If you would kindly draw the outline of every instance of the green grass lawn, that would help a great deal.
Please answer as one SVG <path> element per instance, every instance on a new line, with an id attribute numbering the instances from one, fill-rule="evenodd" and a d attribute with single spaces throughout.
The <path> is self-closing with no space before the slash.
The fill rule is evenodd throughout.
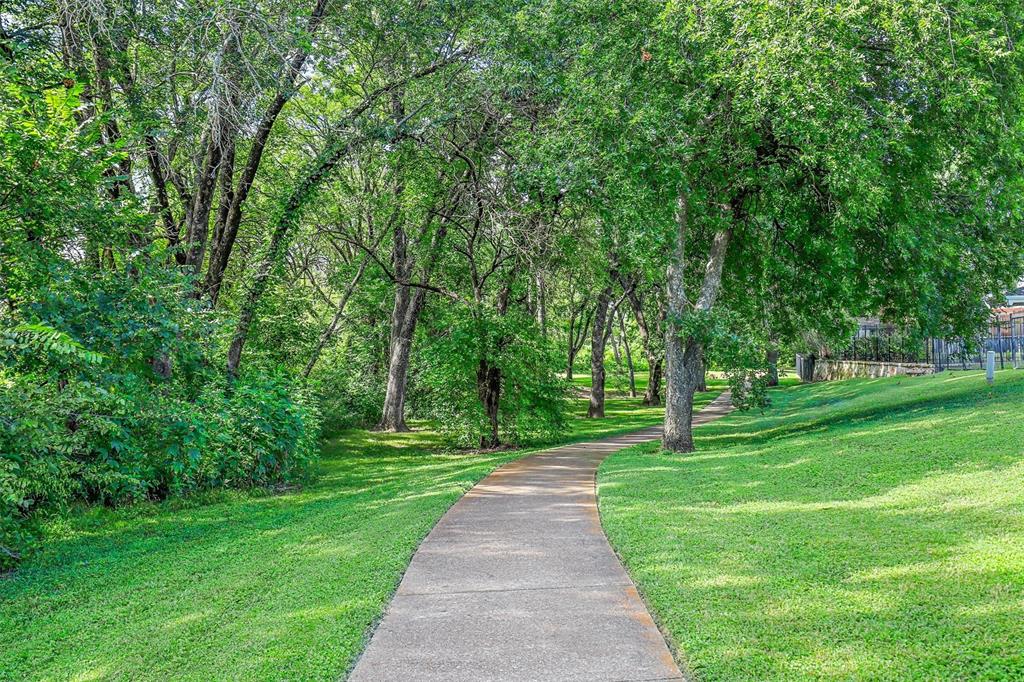
<path id="1" fill-rule="evenodd" d="M 640 404 L 643 391 L 638 399 L 610 398 L 606 400 L 606 417 L 605 421 L 586 419 L 588 400 L 577 400 L 570 432 L 562 441 L 571 440 L 581 440 L 624 433 L 660 424 L 664 416 L 664 407 L 646 407 Z M 694 411 L 698 410 L 709 402 L 726 388 L 726 381 L 709 379 L 707 383 L 708 392 L 696 394 L 694 398 Z M 587 375 L 585 385 L 582 379 L 576 378 L 577 385 L 590 386 L 590 377 Z"/>
<path id="2" fill-rule="evenodd" d="M 956 373 L 916 379 L 861 380 L 787 388 L 772 392 L 773 406 L 763 413 L 735 414 L 698 430 L 698 454 L 687 456 L 660 455 L 656 445 L 634 447 L 609 457 L 599 471 L 600 508 L 605 529 L 685 664 L 701 680 L 833 679 L 838 680 L 1024 680 L 1024 372 L 998 372 L 996 386 L 989 390 L 980 372 Z"/>
<path id="3" fill-rule="evenodd" d="M 524 452 L 450 453 L 433 431 L 382 435 L 354 429 L 327 443 L 316 481 L 300 491 L 280 495 L 231 493 L 113 510 L 91 509 L 51 524 L 45 550 L 27 561 L 15 574 L 0 578 L 0 680 L 181 679 L 337 679 L 345 674 L 364 644 L 365 633 L 391 596 L 416 546 L 446 509 L 487 472 Z M 562 442 L 584 440 L 658 424 L 662 409 L 641 407 L 638 400 L 611 400 L 606 420 L 583 420 L 587 403 L 578 401 L 572 427 Z"/>
<path id="4" fill-rule="evenodd" d="M 606 395 L 622 397 L 628 395 L 628 376 L 624 368 L 615 367 L 613 363 L 607 363 L 606 384 Z M 592 377 L 587 367 L 575 368 L 572 382 L 573 386 L 580 388 L 590 388 L 592 384 Z M 649 375 L 646 370 L 638 370 L 635 374 L 635 384 L 638 396 L 642 396 L 647 387 Z"/>
<path id="5" fill-rule="evenodd" d="M 610 397 L 628 397 L 628 376 L 624 367 L 616 367 L 613 362 L 606 363 L 608 368 L 606 378 L 606 395 Z M 579 389 L 589 389 L 592 384 L 592 378 L 587 368 L 576 368 L 571 385 Z M 706 381 L 709 392 L 721 391 L 728 385 L 723 373 L 711 371 L 708 375 Z M 638 396 L 642 397 L 647 388 L 649 376 L 646 370 L 638 370 L 635 374 L 635 385 Z M 784 383 L 795 383 L 798 381 L 792 371 L 780 370 L 784 378 Z M 664 378 L 661 385 L 664 391 Z"/>

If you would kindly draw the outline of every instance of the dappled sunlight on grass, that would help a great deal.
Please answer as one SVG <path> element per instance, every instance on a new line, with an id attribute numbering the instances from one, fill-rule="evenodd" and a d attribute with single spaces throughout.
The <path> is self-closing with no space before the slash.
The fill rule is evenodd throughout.
<path id="1" fill-rule="evenodd" d="M 102 670 L 101 678 L 144 673 L 148 678 L 338 678 L 360 650 L 365 629 L 381 611 L 418 542 L 448 506 L 491 468 L 517 455 L 509 452 L 440 457 L 428 450 L 439 440 L 431 433 L 382 435 L 351 431 L 326 445 L 321 476 L 301 490 L 279 495 L 232 493 L 209 499 L 207 504 L 161 504 L 115 511 L 93 510 L 69 521 L 43 554 L 0 583 L 0 667 L 16 677 L 88 678 L 90 671 Z"/>
<path id="2" fill-rule="evenodd" d="M 418 544 L 446 509 L 492 468 L 522 456 L 528 451 L 471 452 L 452 448 L 425 422 L 411 422 L 413 432 L 394 434 L 352 429 L 325 441 L 317 474 L 307 485 L 276 494 L 264 491 L 222 492 L 115 510 L 95 508 L 78 510 L 49 524 L 46 549 L 0 583 L 0 679 L 339 679 L 363 646 L 366 630 L 381 613 Z M 593 440 L 660 424 L 664 410 L 640 406 L 640 399 L 610 399 L 605 420 L 585 419 L 586 400 L 576 401 L 568 432 L 550 444 Z M 714 393 L 698 395 L 699 405 L 710 401 Z"/>
<path id="3" fill-rule="evenodd" d="M 78 674 L 71 678 L 73 682 L 91 682 L 97 680 L 102 680 L 108 677 L 106 667 L 99 667 L 97 668 L 91 669 Z"/>
<path id="4" fill-rule="evenodd" d="M 603 464 L 599 476 L 602 522 L 690 669 L 707 679 L 1024 679 L 1024 513 L 1024 373 L 1000 372 L 992 389 L 978 372 L 913 379 L 858 380 L 791 388 L 773 393 L 773 406 L 763 413 L 736 414 L 698 430 L 698 454 L 687 456 L 660 455 L 655 444 L 619 452 Z"/>

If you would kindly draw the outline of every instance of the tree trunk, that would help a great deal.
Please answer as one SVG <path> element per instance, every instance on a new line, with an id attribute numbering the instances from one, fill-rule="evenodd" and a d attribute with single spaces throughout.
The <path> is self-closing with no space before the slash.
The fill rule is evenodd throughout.
<path id="1" fill-rule="evenodd" d="M 420 288 L 413 292 L 408 284 L 397 283 L 395 291 L 395 301 L 392 315 L 388 376 L 381 420 L 376 428 L 382 431 L 401 432 L 410 431 L 404 420 L 404 406 L 412 342 L 417 324 L 424 293 Z M 413 274 L 415 262 L 414 256 L 409 253 L 409 239 L 400 218 L 394 223 L 393 234 L 392 264 L 395 277 L 402 282 L 408 282 Z M 392 117 L 396 124 L 404 117 L 403 95 L 398 89 L 390 93 Z M 399 206 L 405 187 L 404 182 L 397 179 L 392 191 L 395 205 Z"/>
<path id="2" fill-rule="evenodd" d="M 224 150 L 218 142 L 214 142 L 212 136 L 205 156 L 197 187 L 193 197 L 193 204 L 189 212 L 189 218 L 185 233 L 187 245 L 185 251 L 185 265 L 194 273 L 198 273 L 204 259 L 211 211 L 219 173 L 221 169 L 221 160 Z"/>
<path id="3" fill-rule="evenodd" d="M 644 308 L 643 303 L 637 291 L 637 287 L 630 282 L 620 277 L 620 281 L 626 294 L 626 299 L 629 303 L 634 315 L 641 338 L 641 344 L 647 360 L 649 376 L 647 386 L 642 402 L 643 406 L 661 406 L 660 392 L 662 373 L 662 358 L 655 348 L 655 339 L 651 331 Z"/>
<path id="4" fill-rule="evenodd" d="M 698 378 L 696 388 L 696 392 L 706 392 L 707 390 L 706 377 L 707 369 L 702 351 L 700 362 L 700 366 L 698 372 Z"/>
<path id="5" fill-rule="evenodd" d="M 666 373 L 667 377 L 666 398 L 666 411 L 663 446 L 667 451 L 687 453 L 694 450 L 692 430 L 692 419 L 693 397 L 696 390 L 701 369 L 701 347 L 692 339 L 682 339 L 668 330 L 666 342 Z"/>
<path id="6" fill-rule="evenodd" d="M 501 445 L 499 426 L 501 393 L 502 389 L 502 370 L 488 356 L 489 350 L 485 340 L 481 339 L 481 357 L 478 365 L 477 380 L 478 396 L 488 421 L 488 432 L 480 436 L 480 449 L 494 449 Z M 499 316 L 503 317 L 507 315 L 512 287 L 511 279 L 514 275 L 515 269 L 509 271 L 509 280 L 505 282 L 497 297 L 496 310 Z M 507 347 L 507 337 L 501 336 L 496 341 L 495 353 L 499 354 Z M 474 297 L 478 304 L 483 300 L 483 290 L 477 286 Z"/>
<path id="7" fill-rule="evenodd" d="M 234 171 L 236 152 L 236 143 L 233 134 L 226 140 L 221 162 L 222 166 L 218 180 L 219 188 L 219 204 L 214 226 L 214 232 L 210 240 L 209 270 L 215 268 L 221 246 L 223 242 L 226 223 L 234 193 Z M 198 287 L 197 292 L 202 293 Z"/>
<path id="8" fill-rule="evenodd" d="M 546 285 L 543 273 L 538 272 L 535 276 L 536 291 L 537 295 L 536 310 L 537 322 L 540 328 L 542 337 L 547 339 L 547 320 L 546 297 Z"/>
<path id="9" fill-rule="evenodd" d="M 499 428 L 499 413 L 501 386 L 501 372 L 500 368 L 489 363 L 485 358 L 481 358 L 477 375 L 478 395 L 488 420 L 489 433 L 480 437 L 480 449 L 491 449 L 496 448 L 500 445 Z"/>
<path id="10" fill-rule="evenodd" d="M 643 406 L 661 406 L 661 384 L 663 373 L 663 365 L 662 358 L 652 354 L 648 354 L 647 358 L 648 362 L 649 372 L 648 382 L 642 402 Z"/>
<path id="11" fill-rule="evenodd" d="M 624 320 L 624 315 L 620 312 L 618 316 L 620 327 L 620 334 L 621 338 L 628 371 L 629 385 L 629 395 L 632 399 L 637 397 L 635 377 L 635 371 L 630 347 Z"/>
<path id="12" fill-rule="evenodd" d="M 395 226 L 395 242 L 393 256 L 395 275 L 400 281 L 396 285 L 395 302 L 392 317 L 387 385 L 381 420 L 376 429 L 383 431 L 409 431 L 404 419 L 404 404 L 412 342 L 427 290 L 423 288 L 400 283 L 410 281 L 415 265 L 414 258 L 407 252 L 408 238 L 400 223 Z M 420 274 L 424 284 L 430 280 L 443 242 L 447 232 L 447 218 L 443 218 L 431 240 L 427 257 Z M 430 228 L 430 219 L 422 228 L 424 232 Z"/>
<path id="13" fill-rule="evenodd" d="M 591 374 L 592 380 L 590 401 L 587 417 L 592 418 L 603 418 L 605 410 L 605 381 L 606 375 L 604 359 L 605 354 L 606 332 L 609 305 L 611 300 L 612 290 L 610 286 L 602 290 L 599 295 L 593 320 L 591 351 Z"/>
<path id="14" fill-rule="evenodd" d="M 777 346 L 771 344 L 767 352 L 768 375 L 767 386 L 771 387 L 775 387 L 779 385 L 778 361 L 780 353 Z"/>
<path id="15" fill-rule="evenodd" d="M 412 292 L 411 287 L 404 285 L 397 285 L 392 318 L 387 387 L 380 421 L 377 426 L 378 431 L 405 432 L 410 430 L 404 421 L 404 407 L 412 342 L 424 298 L 425 290 L 419 288 Z"/>
<path id="16" fill-rule="evenodd" d="M 693 451 L 692 417 L 693 397 L 702 369 L 703 348 L 695 338 L 682 335 L 677 327 L 679 321 L 692 311 L 685 290 L 686 245 L 688 228 L 688 198 L 682 191 L 677 199 L 675 247 L 667 272 L 668 319 L 666 326 L 666 408 L 663 447 L 671 452 L 688 453 Z M 699 296 L 692 309 L 706 312 L 712 308 L 720 289 L 725 256 L 731 236 L 731 230 L 723 229 L 715 233 L 709 253 Z"/>
<path id="17" fill-rule="evenodd" d="M 422 290 L 413 291 L 409 285 L 400 283 L 395 285 L 395 297 L 391 322 L 389 353 L 388 378 L 381 419 L 377 426 L 380 431 L 404 432 L 409 430 L 404 419 L 404 405 L 411 346 L 419 314 L 419 304 L 422 300 Z M 404 282 L 409 281 L 413 271 L 413 257 L 408 253 L 409 241 L 404 227 L 400 221 L 395 224 L 391 259 L 395 277 Z M 396 201 L 405 188 L 400 183 L 394 190 Z"/>
<path id="18" fill-rule="evenodd" d="M 406 432 L 410 430 L 404 420 L 404 402 L 411 347 L 411 338 L 400 331 L 401 335 L 393 339 L 390 348 L 388 371 L 388 381 L 381 419 L 375 430 L 393 432 Z"/>

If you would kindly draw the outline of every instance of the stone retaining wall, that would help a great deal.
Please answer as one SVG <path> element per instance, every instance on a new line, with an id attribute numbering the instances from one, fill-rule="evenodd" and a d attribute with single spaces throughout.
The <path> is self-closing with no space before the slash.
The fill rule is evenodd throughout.
<path id="1" fill-rule="evenodd" d="M 859 377 L 866 378 L 874 378 L 896 376 L 921 376 L 935 373 L 936 369 L 932 364 L 839 360 L 819 358 L 814 361 L 811 369 L 812 381 L 832 381 Z M 805 358 L 803 364 L 809 364 Z M 801 377 L 806 380 L 806 376 Z"/>

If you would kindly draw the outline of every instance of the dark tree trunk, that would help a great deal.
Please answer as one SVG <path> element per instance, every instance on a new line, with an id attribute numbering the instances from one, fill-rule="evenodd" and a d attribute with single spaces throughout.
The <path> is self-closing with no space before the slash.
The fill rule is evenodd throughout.
<path id="1" fill-rule="evenodd" d="M 478 394 L 488 421 L 489 432 L 485 435 L 481 435 L 480 442 L 480 449 L 491 449 L 496 448 L 500 445 L 499 426 L 499 414 L 501 387 L 501 369 L 488 362 L 485 358 L 481 358 L 478 368 L 477 376 Z"/>
<path id="2" fill-rule="evenodd" d="M 642 347 L 647 360 L 649 376 L 647 386 L 642 402 L 643 406 L 661 406 L 661 383 L 663 367 L 662 355 L 655 349 L 655 338 L 651 331 L 641 298 L 637 291 L 637 287 L 624 279 L 620 278 L 621 283 L 626 294 L 626 299 L 630 305 L 640 334 Z"/>
<path id="3" fill-rule="evenodd" d="M 627 365 L 629 384 L 629 395 L 632 399 L 637 397 L 635 377 L 635 371 L 630 347 L 624 320 L 624 315 L 620 312 L 618 316 L 620 327 L 620 333 Z"/>
<path id="4" fill-rule="evenodd" d="M 698 378 L 696 388 L 697 392 L 707 392 L 706 378 L 707 370 L 703 354 L 702 352 L 700 360 L 700 366 L 698 372 Z"/>
<path id="5" fill-rule="evenodd" d="M 649 376 L 646 390 L 642 402 L 643 406 L 661 406 L 661 384 L 663 376 L 663 362 L 661 357 L 648 355 Z"/>
<path id="6" fill-rule="evenodd" d="M 479 361 L 477 377 L 478 396 L 488 421 L 488 433 L 480 436 L 480 449 L 491 449 L 499 447 L 501 443 L 499 427 L 500 403 L 502 388 L 502 373 L 500 368 L 487 358 L 486 351 Z M 497 298 L 496 312 L 503 317 L 507 314 L 511 289 L 511 277 L 514 272 L 514 268 L 510 273 L 510 278 L 503 286 Z M 507 340 L 503 337 L 497 340 L 497 350 L 499 354 L 506 346 Z M 482 298 L 482 292 L 478 284 L 475 293 L 475 300 L 479 302 Z"/>
<path id="7" fill-rule="evenodd" d="M 767 353 L 768 377 L 767 382 L 767 386 L 771 387 L 775 387 L 779 385 L 778 361 L 780 353 L 776 345 L 771 345 Z"/>
<path id="8" fill-rule="evenodd" d="M 612 293 L 611 287 L 607 287 L 600 292 L 594 314 L 592 329 L 591 352 L 591 376 L 592 380 L 590 401 L 588 411 L 588 418 L 603 418 L 605 410 L 605 383 L 606 375 L 604 358 L 607 335 L 608 312 Z"/>

